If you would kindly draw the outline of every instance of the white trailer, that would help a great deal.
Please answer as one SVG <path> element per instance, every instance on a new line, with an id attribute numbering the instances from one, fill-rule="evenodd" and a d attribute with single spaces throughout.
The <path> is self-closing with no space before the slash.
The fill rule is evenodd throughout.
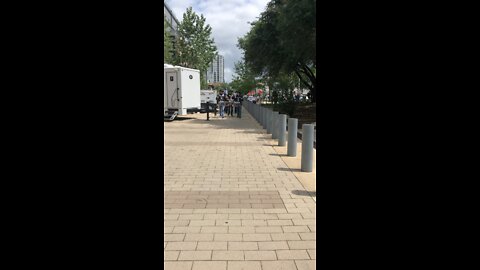
<path id="1" fill-rule="evenodd" d="M 187 115 L 187 109 L 200 109 L 201 105 L 200 98 L 200 74 L 199 70 L 192 69 L 179 66 L 165 65 L 164 66 L 164 116 L 173 120 L 176 115 Z"/>
<path id="2" fill-rule="evenodd" d="M 208 111 L 213 112 L 216 108 L 217 99 L 216 101 L 217 95 L 217 91 L 215 90 L 201 90 L 201 108 L 200 112 L 205 113 L 203 112 L 207 112 L 207 106 L 209 107 L 208 110 Z"/>

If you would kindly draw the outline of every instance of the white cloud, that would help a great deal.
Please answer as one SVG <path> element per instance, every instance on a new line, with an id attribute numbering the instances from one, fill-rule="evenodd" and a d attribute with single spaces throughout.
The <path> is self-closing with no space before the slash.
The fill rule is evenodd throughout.
<path id="1" fill-rule="evenodd" d="M 236 47 L 238 38 L 246 34 L 251 26 L 247 23 L 254 21 L 265 8 L 266 4 L 271 0 L 181 0 L 164 0 L 172 10 L 177 18 L 181 21 L 184 13 L 188 7 L 192 6 L 194 11 L 198 14 L 203 14 L 207 22 L 212 28 L 212 35 L 215 41 L 219 53 L 225 57 L 225 78 L 226 82 L 230 82 L 232 78 L 234 67 L 234 63 L 241 59 L 241 51 Z"/>

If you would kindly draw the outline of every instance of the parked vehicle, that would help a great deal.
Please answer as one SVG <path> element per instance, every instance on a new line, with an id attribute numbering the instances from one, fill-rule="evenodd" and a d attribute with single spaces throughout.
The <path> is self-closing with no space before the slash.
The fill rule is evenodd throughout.
<path id="1" fill-rule="evenodd" d="M 199 70 L 192 69 L 179 66 L 175 66 L 164 64 L 164 117 L 173 121 L 177 115 L 186 115 L 188 109 L 201 109 L 200 94 L 200 74 Z"/>
<path id="2" fill-rule="evenodd" d="M 207 101 L 208 103 L 210 108 L 209 111 L 212 112 L 215 110 L 217 101 L 216 102 L 217 95 L 217 91 L 215 90 L 201 90 L 201 112 L 206 112 L 207 105 Z"/>

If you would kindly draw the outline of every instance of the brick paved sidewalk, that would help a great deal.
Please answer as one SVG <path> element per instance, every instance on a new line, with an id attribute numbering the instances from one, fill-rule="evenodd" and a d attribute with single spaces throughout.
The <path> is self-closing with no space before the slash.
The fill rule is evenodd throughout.
<path id="1" fill-rule="evenodd" d="M 315 269 L 316 261 L 316 205 L 314 200 L 279 156 L 266 138 L 269 137 L 244 109 L 243 119 L 229 118 L 221 119 L 214 117 L 207 123 L 205 114 L 196 114 L 188 117 L 193 119 L 164 123 L 165 140 L 164 225 L 164 265 L 166 270 L 291 270 Z"/>

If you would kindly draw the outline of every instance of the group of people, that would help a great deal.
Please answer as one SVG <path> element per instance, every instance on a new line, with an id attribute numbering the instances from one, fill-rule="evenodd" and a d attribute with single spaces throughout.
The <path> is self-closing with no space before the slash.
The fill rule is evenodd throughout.
<path id="1" fill-rule="evenodd" d="M 240 93 L 235 92 L 237 93 L 230 94 L 226 93 L 222 90 L 218 96 L 217 94 L 217 103 L 219 107 L 219 113 L 221 118 L 225 118 L 225 113 L 229 116 L 233 116 L 235 112 L 238 118 L 241 118 L 241 107 L 243 99 Z"/>

